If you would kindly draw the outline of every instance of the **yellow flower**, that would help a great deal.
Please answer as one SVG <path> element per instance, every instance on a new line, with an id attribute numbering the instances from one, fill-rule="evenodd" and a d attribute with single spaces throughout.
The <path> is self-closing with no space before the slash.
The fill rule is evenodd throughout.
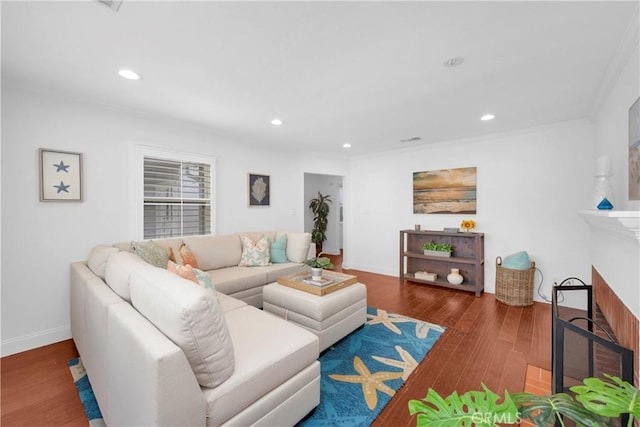
<path id="1" fill-rule="evenodd" d="M 461 228 L 465 230 L 465 231 L 469 231 L 475 228 L 476 223 L 472 220 L 462 220 L 461 224 Z"/>

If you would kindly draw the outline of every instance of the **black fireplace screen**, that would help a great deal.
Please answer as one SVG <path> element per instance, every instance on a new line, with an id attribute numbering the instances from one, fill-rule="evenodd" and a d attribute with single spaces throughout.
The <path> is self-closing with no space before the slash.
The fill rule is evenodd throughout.
<path id="1" fill-rule="evenodd" d="M 569 388 L 574 385 L 582 384 L 583 379 L 589 377 L 601 377 L 605 374 L 616 376 L 629 383 L 633 383 L 633 351 L 621 346 L 614 337 L 608 326 L 597 320 L 600 317 L 595 315 L 598 309 L 593 300 L 592 286 L 586 284 L 580 279 L 572 277 L 564 280 L 560 284 L 553 287 L 552 306 L 552 393 L 566 392 L 570 393 Z M 557 305 L 559 301 L 570 293 L 573 301 L 583 299 L 587 307 L 583 310 L 576 309 Z"/>

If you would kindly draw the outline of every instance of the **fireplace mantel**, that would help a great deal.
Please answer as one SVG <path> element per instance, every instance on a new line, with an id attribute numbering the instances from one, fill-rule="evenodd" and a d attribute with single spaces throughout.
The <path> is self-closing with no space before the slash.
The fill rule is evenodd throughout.
<path id="1" fill-rule="evenodd" d="M 620 211 L 612 210 L 608 211 L 600 210 L 584 210 L 577 213 L 588 223 L 590 227 L 602 229 L 616 234 L 625 237 L 635 240 L 640 245 L 640 211 Z"/>

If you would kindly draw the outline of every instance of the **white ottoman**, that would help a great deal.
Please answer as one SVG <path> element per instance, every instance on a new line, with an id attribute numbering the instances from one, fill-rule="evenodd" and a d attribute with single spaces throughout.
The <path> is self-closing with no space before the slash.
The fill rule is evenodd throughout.
<path id="1" fill-rule="evenodd" d="M 275 282 L 264 286 L 263 291 L 263 310 L 281 317 L 310 331 L 318 336 L 321 352 L 362 325 L 366 322 L 366 286 L 360 283 L 356 283 L 334 292 L 321 296 L 314 295 L 307 292 L 284 286 Z"/>

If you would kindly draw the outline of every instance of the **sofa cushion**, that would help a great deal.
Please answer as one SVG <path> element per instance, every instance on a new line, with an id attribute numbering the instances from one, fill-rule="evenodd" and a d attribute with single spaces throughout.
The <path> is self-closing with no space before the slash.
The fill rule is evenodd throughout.
<path id="1" fill-rule="evenodd" d="M 304 266 L 298 263 L 292 263 L 285 263 L 273 264 L 268 266 L 262 267 L 255 267 L 254 269 L 266 273 L 266 278 L 265 285 L 276 281 L 279 277 L 287 275 L 298 274 L 302 272 L 305 268 Z"/>
<path id="2" fill-rule="evenodd" d="M 101 245 L 96 245 L 92 250 L 87 261 L 88 267 L 98 276 L 104 280 L 105 274 L 105 270 L 107 261 L 110 256 L 118 251 L 118 249 L 111 246 Z"/>
<path id="3" fill-rule="evenodd" d="M 200 385 L 204 387 L 216 387 L 229 378 L 234 370 L 234 349 L 224 316 L 218 302 L 215 291 L 198 286 L 166 270 L 154 269 L 154 271 L 134 272 L 131 277 L 130 284 L 132 303 L 135 308 L 183 350 Z"/>
<path id="4" fill-rule="evenodd" d="M 191 236 L 183 238 L 185 242 L 198 261 L 199 268 L 205 271 L 238 265 L 242 252 L 241 242 L 238 234 L 230 234 L 232 235 L 216 236 L 211 235 L 203 236 Z"/>
<path id="5" fill-rule="evenodd" d="M 235 266 L 231 267 L 207 271 L 215 285 L 216 290 L 225 294 L 230 295 L 245 290 L 263 286 L 267 283 L 266 278 L 266 267 L 251 268 Z"/>
<path id="6" fill-rule="evenodd" d="M 218 300 L 221 309 L 223 313 L 243 307 L 247 306 L 247 303 L 238 299 L 228 296 L 220 292 L 216 292 L 216 296 Z"/>
<path id="7" fill-rule="evenodd" d="M 255 242 L 246 236 L 241 236 L 242 244 L 242 253 L 240 261 L 238 265 L 246 267 L 261 266 L 265 266 L 270 264 L 270 244 L 269 240 L 266 236 L 262 236 L 259 240 Z"/>
<path id="8" fill-rule="evenodd" d="M 318 338 L 311 332 L 248 305 L 226 313 L 227 323 L 236 351 L 236 367 L 232 376 L 224 383 L 213 389 L 203 389 L 208 408 L 208 425 L 220 425 L 311 364 L 318 358 L 319 347 Z"/>
<path id="9" fill-rule="evenodd" d="M 308 254 L 311 242 L 311 234 L 304 232 L 280 232 L 278 237 L 283 234 L 287 234 L 287 240 L 286 255 L 289 261 L 299 263 L 303 262 L 308 258 Z"/>
<path id="10" fill-rule="evenodd" d="M 134 242 L 132 240 L 129 251 L 138 255 L 144 260 L 150 264 L 160 268 L 166 268 L 167 263 L 169 260 L 169 253 L 167 249 L 160 246 L 152 240 L 148 240 L 150 241 Z"/>
<path id="11" fill-rule="evenodd" d="M 112 290 L 122 298 L 131 303 L 129 284 L 130 275 L 134 271 L 154 268 L 137 255 L 129 252 L 118 252 L 113 254 L 108 258 L 105 270 L 105 281 Z"/>
<path id="12" fill-rule="evenodd" d="M 270 259 L 272 263 L 285 263 L 289 261 L 286 255 L 287 237 L 288 235 L 284 234 L 270 243 Z"/>

